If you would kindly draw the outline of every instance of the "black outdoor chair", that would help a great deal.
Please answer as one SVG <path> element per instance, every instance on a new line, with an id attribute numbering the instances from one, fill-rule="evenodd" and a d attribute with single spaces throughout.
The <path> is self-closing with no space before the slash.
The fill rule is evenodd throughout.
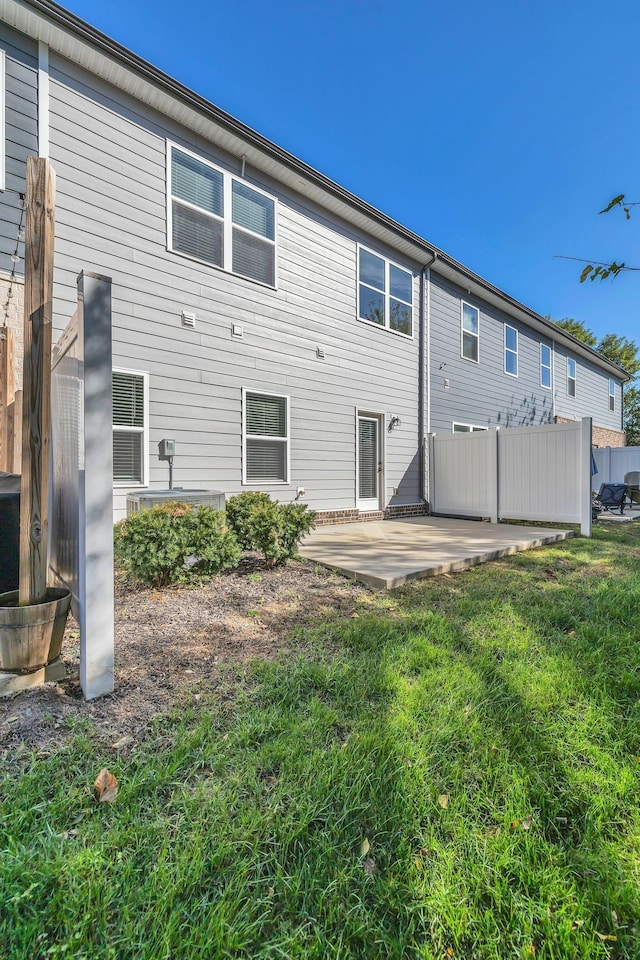
<path id="1" fill-rule="evenodd" d="M 618 511 L 623 516 L 625 502 L 627 494 L 627 484 L 621 483 L 602 483 L 596 498 L 596 507 L 611 512 Z"/>

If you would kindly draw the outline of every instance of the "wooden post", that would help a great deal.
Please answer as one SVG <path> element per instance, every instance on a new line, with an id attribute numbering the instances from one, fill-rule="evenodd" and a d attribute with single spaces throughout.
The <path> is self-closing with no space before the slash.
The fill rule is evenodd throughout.
<path id="1" fill-rule="evenodd" d="M 5 327 L 0 330 L 0 471 L 10 471 L 13 457 L 10 445 L 10 407 L 14 399 L 14 334 L 12 329 Z"/>
<path id="2" fill-rule="evenodd" d="M 12 438 L 13 444 L 11 454 L 11 464 L 8 471 L 16 474 L 20 474 L 21 468 L 22 440 L 22 400 L 23 394 L 22 390 L 17 390 L 15 394 L 13 406 L 13 416 L 12 420 L 13 434 Z"/>
<path id="3" fill-rule="evenodd" d="M 55 197 L 55 175 L 47 158 L 28 157 L 27 164 L 24 317 L 23 400 L 21 487 L 19 604 L 24 605 L 42 601 L 46 595 L 47 577 L 49 452 L 50 416 L 51 350 Z"/>

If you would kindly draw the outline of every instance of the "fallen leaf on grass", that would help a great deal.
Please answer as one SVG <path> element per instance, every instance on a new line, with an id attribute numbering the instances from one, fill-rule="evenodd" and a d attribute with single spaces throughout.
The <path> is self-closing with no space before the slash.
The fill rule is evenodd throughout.
<path id="1" fill-rule="evenodd" d="M 533 818 L 534 817 L 530 816 L 523 820 L 522 825 L 523 829 L 528 831 L 531 827 L 533 820 Z"/>
<path id="2" fill-rule="evenodd" d="M 582 919 L 577 919 L 579 920 L 574 920 L 572 925 L 572 929 L 577 929 L 583 926 L 586 920 Z"/>
<path id="3" fill-rule="evenodd" d="M 449 795 L 443 794 L 438 796 L 438 803 L 442 809 L 447 809 L 449 802 Z"/>
<path id="4" fill-rule="evenodd" d="M 111 749 L 116 750 L 122 749 L 130 744 L 134 742 L 134 738 L 131 734 L 126 734 L 115 742 L 110 745 Z"/>
<path id="5" fill-rule="evenodd" d="M 351 615 L 351 618 L 354 619 L 360 618 L 360 616 L 357 612 L 353 612 Z"/>
<path id="6" fill-rule="evenodd" d="M 63 833 L 56 834 L 56 837 L 60 839 L 72 839 L 78 836 L 79 832 L 78 829 L 70 829 L 72 830 L 61 832 Z"/>
<path id="7" fill-rule="evenodd" d="M 596 936 L 602 941 L 608 941 L 617 942 L 617 935 L 606 935 L 599 932 L 595 931 Z"/>
<path id="8" fill-rule="evenodd" d="M 369 852 L 371 847 L 370 843 L 366 837 L 362 842 L 360 846 L 360 856 L 365 857 Z"/>
<path id="9" fill-rule="evenodd" d="M 119 787 L 117 779 L 107 768 L 103 768 L 98 775 L 94 783 L 94 788 L 97 801 L 102 802 L 112 803 L 115 799 L 117 795 Z"/>
<path id="10" fill-rule="evenodd" d="M 367 875 L 375 875 L 379 873 L 379 870 L 373 858 L 367 857 L 363 862 L 362 866 L 364 870 Z"/>
<path id="11" fill-rule="evenodd" d="M 534 944 L 530 944 L 528 950 L 529 954 L 533 956 L 536 956 L 536 949 Z"/>

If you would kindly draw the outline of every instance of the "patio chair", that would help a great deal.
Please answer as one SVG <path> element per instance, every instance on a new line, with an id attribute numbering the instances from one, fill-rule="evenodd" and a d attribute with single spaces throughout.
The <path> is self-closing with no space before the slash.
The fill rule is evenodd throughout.
<path id="1" fill-rule="evenodd" d="M 603 510 L 611 512 L 619 511 L 622 516 L 624 512 L 625 501 L 627 494 L 627 484 L 621 483 L 602 483 L 596 498 L 596 506 Z"/>
<path id="2" fill-rule="evenodd" d="M 624 475 L 624 481 L 627 485 L 627 493 L 631 506 L 635 505 L 640 505 L 640 471 L 630 471 Z"/>

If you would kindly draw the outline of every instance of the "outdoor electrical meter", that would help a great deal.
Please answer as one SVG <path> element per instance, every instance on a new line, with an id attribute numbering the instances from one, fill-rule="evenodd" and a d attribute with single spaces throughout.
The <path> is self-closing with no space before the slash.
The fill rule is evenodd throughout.
<path id="1" fill-rule="evenodd" d="M 158 443 L 159 453 L 159 460 L 169 460 L 175 456 L 175 439 L 163 439 Z"/>

